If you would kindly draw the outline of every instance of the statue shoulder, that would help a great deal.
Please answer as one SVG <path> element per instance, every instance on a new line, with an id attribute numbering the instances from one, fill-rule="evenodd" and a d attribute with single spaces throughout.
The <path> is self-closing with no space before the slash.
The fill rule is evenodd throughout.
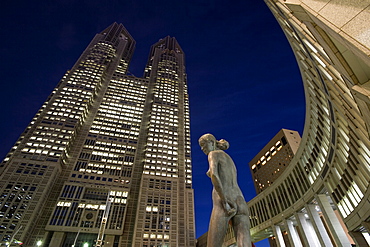
<path id="1" fill-rule="evenodd" d="M 214 159 L 219 159 L 225 156 L 226 153 L 224 151 L 220 150 L 213 150 L 215 151 L 211 151 L 208 155 L 209 158 Z"/>

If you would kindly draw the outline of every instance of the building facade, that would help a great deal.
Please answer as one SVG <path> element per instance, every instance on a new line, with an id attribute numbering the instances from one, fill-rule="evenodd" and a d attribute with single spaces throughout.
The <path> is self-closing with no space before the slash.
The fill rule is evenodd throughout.
<path id="1" fill-rule="evenodd" d="M 86 243 L 90 246 L 195 246 L 193 194 L 191 172 L 189 107 L 184 59 L 184 53 L 175 38 L 167 37 L 152 45 L 143 77 L 139 78 L 127 74 L 129 63 L 135 47 L 135 41 L 122 24 L 115 23 L 94 37 L 76 63 L 63 77 L 4 160 L 0 167 L 0 203 L 0 239 L 2 243 L 20 240 L 27 246 L 81 246 Z"/>
<path id="2" fill-rule="evenodd" d="M 352 246 L 369 246 L 370 218 L 370 104 L 370 38 L 368 21 L 370 17 L 370 1 L 302 0 L 264 0 L 277 20 L 286 36 L 296 57 L 301 73 L 305 91 L 306 103 L 306 113 L 305 126 L 300 145 L 289 165 L 274 183 L 249 202 L 251 222 L 251 235 L 255 241 L 274 236 L 277 246 Z M 342 220 L 347 228 L 342 228 L 338 215 Z"/>
<path id="3" fill-rule="evenodd" d="M 354 246 L 366 247 L 370 246 L 370 77 L 370 34 L 369 30 L 370 10 L 370 1 L 330 0 L 264 0 L 284 32 L 296 58 L 301 73 L 306 99 L 306 114 L 304 130 L 299 147 L 289 164 L 272 185 L 262 191 L 248 203 L 250 212 L 251 234 L 254 243 L 266 238 L 272 238 L 274 246 L 314 247 L 319 246 Z M 224 246 L 235 246 L 234 234 L 228 234 L 224 242 Z M 200 246 L 205 246 L 203 237 Z"/>
<path id="4" fill-rule="evenodd" d="M 261 192 L 273 184 L 276 179 L 280 176 L 293 158 L 299 146 L 301 138 L 298 132 L 293 130 L 281 129 L 266 145 L 249 163 L 250 170 L 256 191 L 257 194 Z"/>

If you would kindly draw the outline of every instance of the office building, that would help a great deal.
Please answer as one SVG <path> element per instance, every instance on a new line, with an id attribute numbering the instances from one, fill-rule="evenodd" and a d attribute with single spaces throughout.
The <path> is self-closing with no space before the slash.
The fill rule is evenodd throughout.
<path id="1" fill-rule="evenodd" d="M 278 178 L 289 164 L 298 149 L 301 138 L 298 132 L 293 130 L 281 129 L 266 145 L 249 163 L 249 165 L 252 176 L 257 194 L 261 192 L 268 187 L 272 185 L 274 181 Z"/>
<path id="2" fill-rule="evenodd" d="M 0 237 L 1 243 L 17 240 L 24 242 L 26 246 L 82 246 L 85 242 L 89 246 L 195 246 L 193 196 L 190 153 L 189 107 L 184 59 L 184 53 L 176 39 L 168 36 L 160 40 L 151 47 L 143 78 L 128 75 L 128 68 L 135 46 L 135 41 L 122 24 L 114 23 L 95 36 L 72 68 L 68 70 L 1 164 L 0 191 Z"/>

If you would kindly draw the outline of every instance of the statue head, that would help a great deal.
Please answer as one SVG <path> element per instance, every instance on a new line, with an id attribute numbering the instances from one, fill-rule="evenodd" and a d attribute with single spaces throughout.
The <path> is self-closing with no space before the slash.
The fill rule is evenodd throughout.
<path id="1" fill-rule="evenodd" d="M 226 140 L 222 139 L 218 141 L 216 139 L 213 135 L 208 133 L 201 136 L 198 141 L 201 148 L 203 152 L 207 155 L 209 154 L 209 152 L 216 150 L 225 150 L 229 148 L 229 144 Z"/>

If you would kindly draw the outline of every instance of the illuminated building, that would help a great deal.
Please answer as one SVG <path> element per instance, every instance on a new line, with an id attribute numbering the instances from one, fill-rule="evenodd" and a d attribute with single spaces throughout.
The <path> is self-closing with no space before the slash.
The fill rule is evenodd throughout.
<path id="1" fill-rule="evenodd" d="M 301 139 L 299 134 L 297 131 L 282 129 L 269 141 L 266 145 L 249 163 L 250 168 L 256 191 L 258 193 L 262 192 L 263 190 L 272 185 L 275 180 L 279 177 L 293 158 L 299 146 L 300 140 Z"/>
<path id="2" fill-rule="evenodd" d="M 184 54 L 176 39 L 168 36 L 154 44 L 151 48 L 143 78 L 127 75 L 127 69 L 135 47 L 135 42 L 122 24 L 115 23 L 95 36 L 73 67 L 64 76 L 1 164 L 0 223 L 0 241 L 5 242 L 14 238 L 23 241 L 26 246 L 66 246 L 87 244 L 101 246 L 104 239 L 104 246 L 195 246 L 192 181 L 191 177 L 189 111 Z"/>

